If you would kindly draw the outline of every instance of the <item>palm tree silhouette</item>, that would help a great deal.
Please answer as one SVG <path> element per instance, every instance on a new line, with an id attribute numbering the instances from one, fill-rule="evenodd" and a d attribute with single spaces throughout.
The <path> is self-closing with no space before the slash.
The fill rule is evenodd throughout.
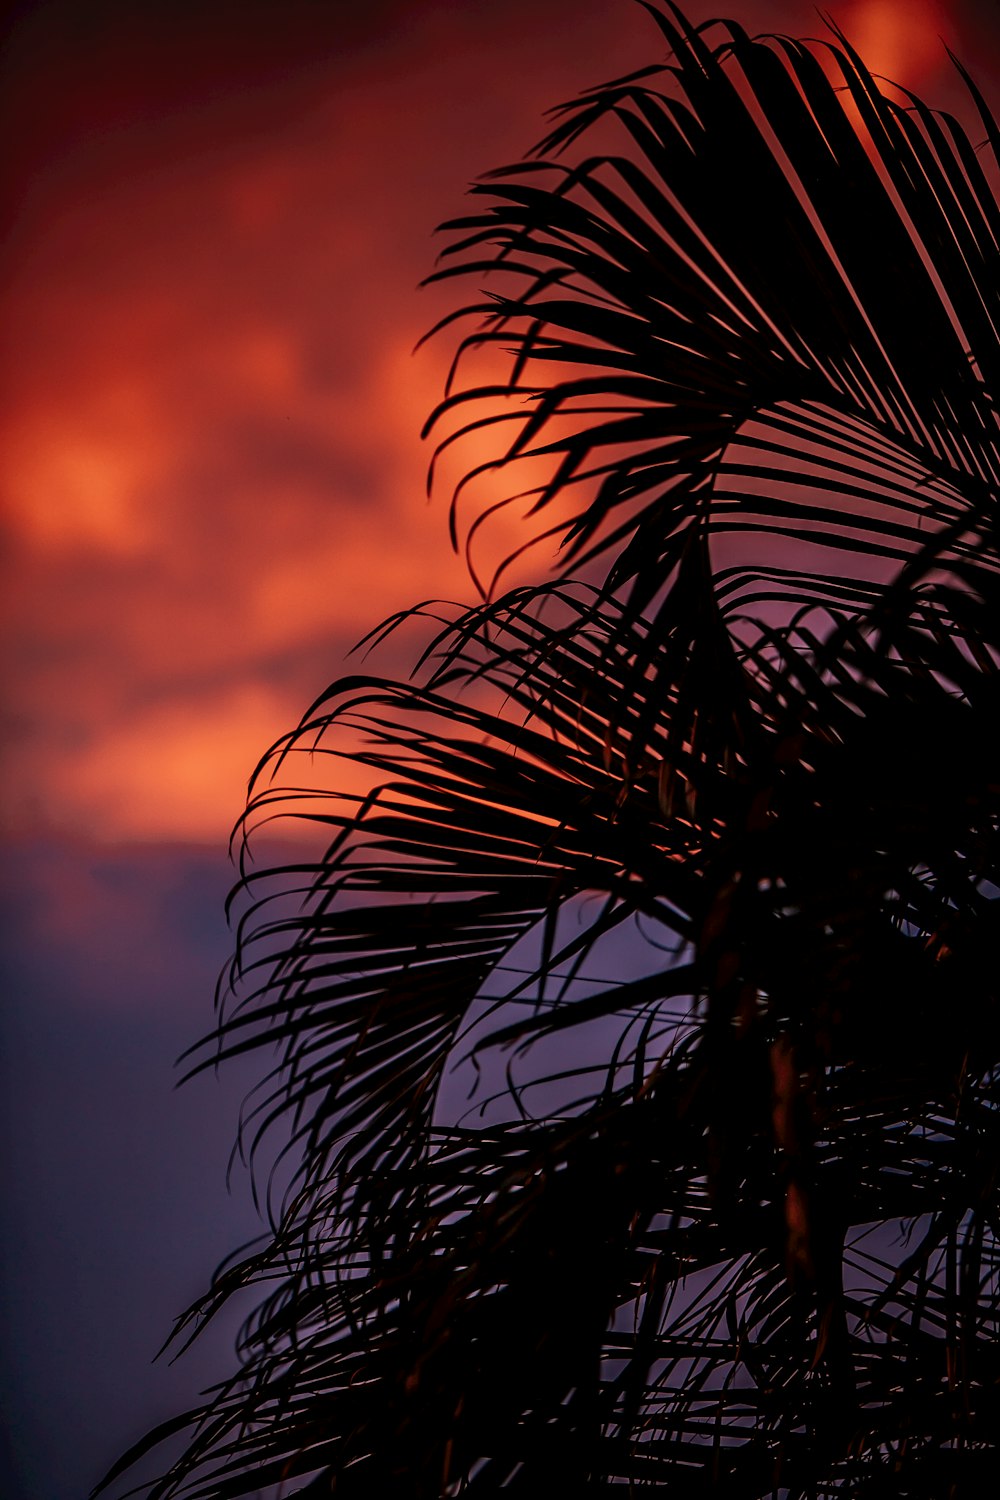
<path id="1" fill-rule="evenodd" d="M 236 1498 L 283 1484 L 312 1496 L 581 1495 L 660 1485 L 673 1496 L 981 1496 L 995 1476 L 1000 1404 L 996 923 L 1000 610 L 997 544 L 1000 216 L 990 185 L 1000 134 L 968 75 L 986 141 L 870 72 L 835 27 L 828 42 L 750 37 L 733 21 L 694 28 L 667 2 L 647 5 L 670 58 L 562 106 L 535 158 L 484 179 L 438 273 L 487 283 L 432 425 L 442 449 L 493 433 L 504 473 L 527 457 L 548 476 L 527 498 L 541 536 L 561 541 L 559 577 L 455 611 L 426 607 L 433 638 L 412 680 L 341 680 L 260 766 L 247 827 L 282 807 L 324 833 L 323 857 L 243 877 L 247 900 L 229 1002 L 202 1062 L 277 1043 L 282 1052 L 247 1121 L 248 1137 L 289 1121 L 295 1175 L 268 1239 L 227 1266 L 180 1326 L 190 1332 L 248 1284 L 266 1289 L 233 1381 L 140 1446 L 189 1428 L 189 1446 L 151 1495 Z M 320 798 L 289 774 L 299 754 L 353 760 L 374 790 Z M 462 373 L 498 352 L 510 361 L 501 382 Z"/>

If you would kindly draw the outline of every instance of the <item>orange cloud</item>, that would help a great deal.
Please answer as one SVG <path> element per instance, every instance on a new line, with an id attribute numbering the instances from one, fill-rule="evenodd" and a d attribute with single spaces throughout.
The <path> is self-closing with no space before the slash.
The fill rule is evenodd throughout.
<path id="1" fill-rule="evenodd" d="M 137 504 L 144 488 L 160 473 L 167 458 L 162 427 L 148 407 L 141 390 L 112 382 L 96 392 L 83 391 L 70 412 L 57 403 L 26 411 L 5 442 L 6 522 L 36 550 L 107 550 L 114 554 L 133 554 L 156 539 L 151 517 Z"/>
<path id="2" fill-rule="evenodd" d="M 931 75 L 940 70 L 946 57 L 943 38 L 949 29 L 949 7 L 940 0 L 851 0 L 847 5 L 831 7 L 831 12 L 851 43 L 859 52 L 872 72 L 913 89 L 921 89 Z"/>
<path id="3" fill-rule="evenodd" d="M 551 16 L 520 0 L 491 7 L 409 7 L 375 40 L 297 54 L 269 72 L 261 45 L 244 74 L 183 73 L 184 47 L 171 45 L 177 79 L 157 82 L 155 51 L 143 52 L 148 88 L 107 93 L 109 77 L 130 78 L 125 53 L 92 74 L 74 53 L 59 70 L 21 78 L 26 111 L 52 110 L 6 253 L 8 370 L 4 421 L 6 693 L 9 712 L 2 815 L 7 827 L 62 826 L 101 837 L 225 837 L 256 758 L 341 668 L 346 650 L 385 614 L 426 596 L 471 597 L 472 585 L 446 542 L 448 462 L 435 504 L 426 506 L 419 428 L 440 394 L 450 350 L 447 339 L 411 358 L 412 344 L 460 294 L 453 286 L 414 292 L 434 260 L 433 224 L 463 210 L 462 187 L 476 172 L 517 156 L 541 130 L 541 109 L 597 77 L 624 71 L 647 56 L 652 34 L 639 8 L 608 0 L 583 8 L 552 0 Z M 857 0 L 834 13 L 881 70 L 910 74 L 924 65 L 937 8 L 928 0 L 893 7 Z M 523 504 L 500 511 L 474 552 L 482 575 L 524 535 Z M 545 477 L 544 467 L 526 462 L 517 475 L 484 478 L 462 514 Z M 790 3 L 748 7 L 747 24 L 814 31 L 812 11 Z M 491 436 L 465 443 L 465 465 L 496 453 Z M 76 81 L 64 135 L 55 130 L 68 77 Z"/>

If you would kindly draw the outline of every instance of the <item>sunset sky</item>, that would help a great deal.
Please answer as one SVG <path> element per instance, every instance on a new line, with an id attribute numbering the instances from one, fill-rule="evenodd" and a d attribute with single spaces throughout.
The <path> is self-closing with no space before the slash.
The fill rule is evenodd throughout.
<path id="1" fill-rule="evenodd" d="M 5 192 L 2 541 L 4 710 L 0 826 L 5 842 L 4 1129 L 13 1146 L 4 1186 L 6 1319 L 14 1337 L 2 1378 L 11 1415 L 10 1500 L 74 1500 L 142 1427 L 185 1401 L 203 1377 L 228 1367 L 217 1351 L 192 1373 L 147 1368 L 171 1317 L 253 1222 L 242 1181 L 225 1199 L 224 1164 L 245 1077 L 211 1091 L 170 1093 L 172 1058 L 210 1024 L 213 975 L 229 950 L 221 903 L 230 878 L 225 846 L 255 761 L 340 671 L 354 641 L 389 612 L 431 595 L 470 599 L 473 586 L 448 544 L 446 491 L 426 502 L 420 428 L 440 392 L 451 351 L 447 338 L 411 355 L 420 334 L 455 302 L 455 288 L 415 289 L 434 264 L 434 225 L 463 210 L 463 189 L 480 172 L 515 159 L 542 133 L 542 110 L 592 83 L 659 57 L 657 33 L 631 0 L 282 0 L 43 0 L 15 5 L 1 65 Z M 1000 34 L 998 0 L 831 0 L 828 9 L 874 68 L 953 108 L 962 103 L 943 37 L 996 99 Z M 751 28 L 818 34 L 817 10 L 800 0 L 735 0 L 719 8 Z M 717 12 L 691 0 L 694 19 Z"/>

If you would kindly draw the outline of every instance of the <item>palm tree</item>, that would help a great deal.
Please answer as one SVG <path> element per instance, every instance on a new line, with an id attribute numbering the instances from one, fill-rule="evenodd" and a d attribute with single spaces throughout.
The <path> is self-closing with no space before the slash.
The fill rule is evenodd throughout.
<path id="1" fill-rule="evenodd" d="M 1000 558 L 997 545 L 1000 216 L 986 173 L 996 167 L 1000 133 L 968 75 L 986 141 L 867 70 L 847 40 L 752 39 L 733 21 L 694 28 L 666 1 L 648 6 L 670 58 L 562 106 L 535 158 L 483 180 L 437 274 L 486 280 L 433 426 L 441 448 L 496 432 L 498 465 L 548 467 L 528 502 L 543 536 L 561 540 L 559 576 L 458 610 L 424 607 L 431 641 L 413 679 L 339 681 L 260 767 L 246 827 L 282 810 L 320 830 L 325 852 L 258 875 L 249 865 L 231 994 L 202 1062 L 276 1044 L 280 1054 L 245 1123 L 253 1146 L 283 1120 L 295 1172 L 270 1236 L 227 1266 L 181 1325 L 190 1332 L 248 1284 L 267 1290 L 243 1337 L 241 1371 L 203 1405 L 145 1440 L 189 1428 L 189 1446 L 151 1495 L 236 1498 L 298 1481 L 307 1496 L 586 1495 L 658 1486 L 675 1496 L 980 1496 L 995 1476 L 1000 1422 L 997 953 Z M 297 756 L 353 762 L 372 790 L 320 797 L 291 773 Z M 502 383 L 462 374 L 500 349 L 511 362 Z"/>

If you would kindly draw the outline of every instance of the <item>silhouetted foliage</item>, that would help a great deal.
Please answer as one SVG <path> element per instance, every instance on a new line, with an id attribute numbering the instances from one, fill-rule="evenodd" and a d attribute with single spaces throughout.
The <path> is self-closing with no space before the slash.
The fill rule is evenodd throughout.
<path id="1" fill-rule="evenodd" d="M 751 39 L 732 21 L 693 28 L 668 3 L 648 6 L 670 58 L 560 107 L 536 158 L 483 180 L 438 272 L 490 287 L 470 306 L 453 387 L 431 421 L 444 446 L 495 429 L 500 463 L 549 465 L 531 500 L 540 531 L 562 540 L 560 576 L 459 611 L 425 608 L 437 634 L 411 681 L 341 680 L 261 767 L 248 825 L 280 807 L 326 831 L 323 858 L 259 875 L 250 870 L 231 998 L 203 1059 L 280 1045 L 248 1132 L 289 1120 L 296 1175 L 271 1237 L 224 1269 L 183 1326 L 197 1326 L 248 1283 L 268 1290 L 245 1335 L 240 1375 L 170 1429 L 192 1427 L 190 1446 L 151 1495 L 232 1498 L 298 1479 L 309 1496 L 580 1495 L 659 1485 L 674 1497 L 982 1496 L 995 1478 L 1000 1427 L 997 918 L 1000 589 L 997 543 L 1000 215 L 986 176 L 997 166 L 998 129 L 970 81 L 987 141 L 868 72 L 846 40 Z M 331 798 L 268 783 L 301 752 L 366 767 L 373 790 Z M 495 359 L 504 350 L 506 383 L 462 373 Z"/>

